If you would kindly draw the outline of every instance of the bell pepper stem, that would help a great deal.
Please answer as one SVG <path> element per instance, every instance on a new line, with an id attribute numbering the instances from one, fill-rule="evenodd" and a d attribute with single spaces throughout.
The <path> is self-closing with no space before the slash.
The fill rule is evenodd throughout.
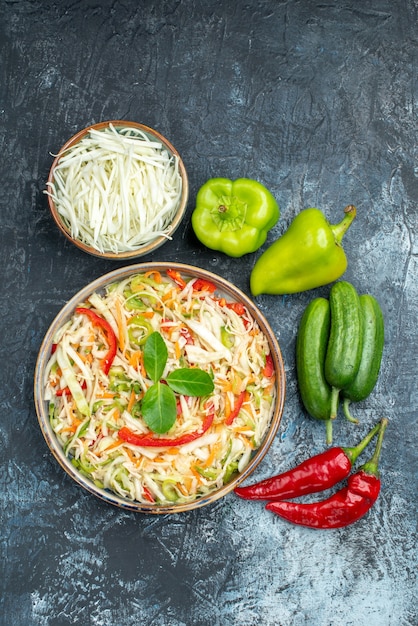
<path id="1" fill-rule="evenodd" d="M 330 420 L 331 419 L 332 420 L 336 418 L 338 410 L 338 405 L 340 389 L 333 386 L 332 388 L 331 395 Z"/>
<path id="2" fill-rule="evenodd" d="M 386 428 L 388 424 L 388 418 L 383 418 L 380 423 L 380 430 L 378 439 L 376 445 L 375 451 L 371 459 L 363 465 L 360 469 L 367 474 L 372 476 L 379 477 L 379 473 L 378 466 L 383 440 Z"/>
<path id="3" fill-rule="evenodd" d="M 331 229 L 333 233 L 337 244 L 340 244 L 344 235 L 348 229 L 354 219 L 356 215 L 356 207 L 353 205 L 347 205 L 344 210 L 345 215 L 342 221 L 335 225 L 330 225 Z"/>
<path id="4" fill-rule="evenodd" d="M 332 444 L 333 434 L 333 426 L 332 421 L 333 420 L 329 419 L 325 421 L 326 425 L 326 443 L 327 445 L 331 445 Z"/>
<path id="5" fill-rule="evenodd" d="M 346 418 L 350 422 L 358 424 L 359 420 L 352 415 L 349 408 L 350 406 L 350 400 L 346 397 L 343 402 L 343 411 Z"/>
<path id="6" fill-rule="evenodd" d="M 352 465 L 354 464 L 358 457 L 364 450 L 368 445 L 373 438 L 381 429 L 381 422 L 380 422 L 372 428 L 368 433 L 356 446 L 352 447 L 347 447 L 343 448 L 346 455 L 349 458 Z"/>

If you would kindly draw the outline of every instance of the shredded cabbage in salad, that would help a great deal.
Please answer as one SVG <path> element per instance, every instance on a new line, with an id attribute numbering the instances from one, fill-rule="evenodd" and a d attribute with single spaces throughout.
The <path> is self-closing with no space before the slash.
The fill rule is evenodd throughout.
<path id="1" fill-rule="evenodd" d="M 50 423 L 64 452 L 79 471 L 96 485 L 132 501 L 162 504 L 193 501 L 219 488 L 246 467 L 269 427 L 274 409 L 275 379 L 267 338 L 245 307 L 232 303 L 208 290 L 202 279 L 187 279 L 177 284 L 163 272 L 149 271 L 109 285 L 104 294 L 94 293 L 80 306 L 89 308 L 104 319 L 113 329 L 117 342 L 117 349 L 108 373 L 103 372 L 102 362 L 110 347 L 105 337 L 89 318 L 76 312 L 56 333 L 52 352 L 45 371 L 45 400 L 49 402 Z M 144 368 L 142 347 L 147 336 L 154 331 L 160 332 L 169 351 L 164 376 L 179 367 L 200 367 L 213 377 L 214 391 L 209 397 L 188 397 L 177 394 L 177 416 L 175 424 L 164 437 L 165 446 L 142 446 L 127 442 L 118 436 L 120 429 L 128 429 L 136 436 L 147 435 L 157 440 L 159 436 L 150 432 L 141 416 L 141 399 L 151 383 Z M 189 433 L 197 433 L 211 413 L 213 418 L 210 428 L 195 439 L 182 445 L 176 445 L 175 440 Z M 166 445 L 168 437 L 174 445 Z"/>
<path id="2" fill-rule="evenodd" d="M 133 127 L 116 128 L 111 124 L 102 130 L 91 129 L 79 142 L 66 150 L 54 169 L 54 178 L 45 193 L 52 198 L 61 217 L 73 237 L 103 253 L 110 252 L 117 253 L 136 250 L 161 236 L 169 238 L 170 226 L 178 208 L 182 190 L 182 181 L 176 155 L 170 155 L 161 143 L 150 139 L 144 132 Z"/>

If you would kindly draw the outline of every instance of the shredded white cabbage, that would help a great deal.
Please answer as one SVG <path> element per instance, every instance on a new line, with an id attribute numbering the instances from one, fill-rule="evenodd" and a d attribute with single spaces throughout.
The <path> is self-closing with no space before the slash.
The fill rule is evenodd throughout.
<path id="1" fill-rule="evenodd" d="M 114 331 L 117 348 L 108 373 L 103 370 L 103 361 L 111 343 L 87 315 L 75 312 L 55 335 L 57 343 L 48 362 L 45 375 L 45 398 L 48 403 L 51 424 L 61 446 L 78 470 L 97 485 L 133 501 L 159 503 L 188 502 L 204 496 L 228 482 L 233 475 L 244 470 L 267 432 L 274 410 L 276 389 L 275 372 L 265 366 L 269 353 L 268 340 L 246 308 L 236 310 L 233 304 L 203 288 L 194 280 L 185 280 L 186 286 L 180 287 L 165 273 L 150 271 L 108 286 L 104 294 L 95 293 L 80 307 L 89 308 L 107 322 Z M 127 429 L 136 437 L 147 436 L 161 439 L 150 432 L 141 414 L 141 399 L 152 383 L 144 369 L 143 344 L 137 345 L 130 330 L 132 321 L 143 325 L 147 334 L 158 330 L 164 340 L 168 353 L 165 376 L 176 368 L 197 366 L 210 374 L 214 383 L 214 392 L 206 398 L 177 395 L 178 405 L 176 423 L 163 438 L 166 443 L 160 447 L 128 442 L 119 436 L 121 428 Z M 198 432 L 198 438 L 178 444 L 179 438 Z M 201 429 L 210 414 L 214 418 L 206 432 Z"/>
<path id="2" fill-rule="evenodd" d="M 182 180 L 176 155 L 170 155 L 162 143 L 152 140 L 142 131 L 133 127 L 116 128 L 110 124 L 102 130 L 91 129 L 79 142 L 63 153 L 54 169 L 54 177 L 45 193 L 53 199 L 59 214 L 73 237 L 102 253 L 108 252 L 117 253 L 137 250 L 161 236 L 169 239 L 171 224 L 178 208 L 182 192 Z"/>

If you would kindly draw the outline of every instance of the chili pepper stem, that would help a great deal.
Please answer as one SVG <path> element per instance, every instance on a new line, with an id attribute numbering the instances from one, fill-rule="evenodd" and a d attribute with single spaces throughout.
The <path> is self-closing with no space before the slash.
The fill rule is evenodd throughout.
<path id="1" fill-rule="evenodd" d="M 378 466 L 383 440 L 386 428 L 388 424 L 388 418 L 383 418 L 380 423 L 380 430 L 379 435 L 376 446 L 375 451 L 372 458 L 361 467 L 360 469 L 367 474 L 379 477 L 379 473 Z"/>
<path id="2" fill-rule="evenodd" d="M 334 235 L 337 244 L 339 245 L 344 235 L 348 229 L 354 219 L 356 215 L 356 207 L 353 205 L 347 205 L 344 210 L 345 216 L 341 222 L 335 225 L 331 225 L 331 229 Z"/>
<path id="3" fill-rule="evenodd" d="M 352 465 L 354 464 L 358 457 L 364 450 L 373 438 L 381 429 L 382 424 L 380 422 L 372 428 L 368 433 L 356 446 L 352 447 L 344 448 L 345 455 L 349 458 Z"/>

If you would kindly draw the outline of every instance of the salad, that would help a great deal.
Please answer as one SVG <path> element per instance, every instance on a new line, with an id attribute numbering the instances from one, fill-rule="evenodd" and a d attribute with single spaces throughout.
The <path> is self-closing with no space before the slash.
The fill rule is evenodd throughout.
<path id="1" fill-rule="evenodd" d="M 169 504 L 194 501 L 221 487 L 245 469 L 268 429 L 274 412 L 276 392 L 276 374 L 267 338 L 244 305 L 217 294 L 213 283 L 203 278 L 184 278 L 179 271 L 169 269 L 165 272 L 154 270 L 135 274 L 107 286 L 104 293 L 95 292 L 77 307 L 69 320 L 62 325 L 54 336 L 51 354 L 45 369 L 44 398 L 48 402 L 50 424 L 64 453 L 81 474 L 98 486 L 129 500 L 142 503 Z"/>

